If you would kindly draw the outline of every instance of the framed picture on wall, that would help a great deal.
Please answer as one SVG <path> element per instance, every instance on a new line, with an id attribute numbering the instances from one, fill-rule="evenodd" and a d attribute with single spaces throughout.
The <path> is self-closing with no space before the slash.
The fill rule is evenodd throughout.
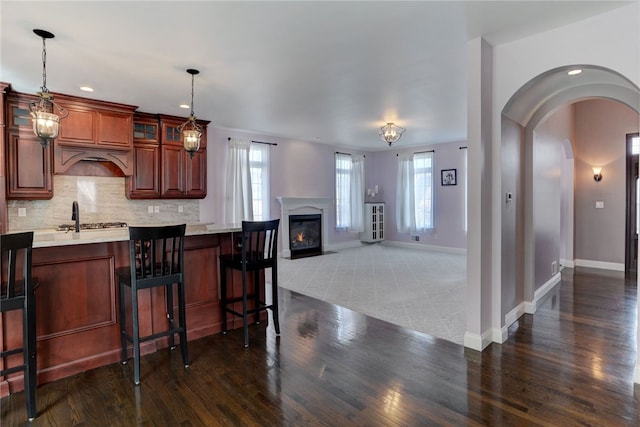
<path id="1" fill-rule="evenodd" d="M 443 186 L 456 185 L 457 183 L 456 169 L 443 169 L 445 170 L 441 170 L 441 185 Z"/>

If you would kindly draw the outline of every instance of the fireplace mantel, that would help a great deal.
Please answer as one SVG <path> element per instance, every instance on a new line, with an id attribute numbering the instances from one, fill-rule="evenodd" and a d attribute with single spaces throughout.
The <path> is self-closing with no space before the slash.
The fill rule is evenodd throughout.
<path id="1" fill-rule="evenodd" d="M 281 227 L 282 247 L 281 257 L 290 257 L 291 254 L 288 241 L 289 231 L 289 214 L 321 213 L 322 217 L 322 238 L 323 252 L 328 250 L 328 222 L 329 210 L 332 205 L 332 199 L 328 198 L 314 198 L 292 197 L 276 197 L 281 205 Z"/>

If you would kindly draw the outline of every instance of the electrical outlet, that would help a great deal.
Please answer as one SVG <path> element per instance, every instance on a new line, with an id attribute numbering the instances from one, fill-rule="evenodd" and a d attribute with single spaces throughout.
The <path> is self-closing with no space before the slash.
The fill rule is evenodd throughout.
<path id="1" fill-rule="evenodd" d="M 18 217 L 26 217 L 26 208 L 18 208 Z"/>
<path id="2" fill-rule="evenodd" d="M 417 235 L 413 236 L 411 236 L 411 239 L 414 241 L 419 241 L 419 236 Z"/>
<path id="3" fill-rule="evenodd" d="M 178 207 L 178 213 L 183 213 L 183 207 L 184 206 L 180 205 Z"/>
<path id="4" fill-rule="evenodd" d="M 557 272 L 558 274 L 558 263 L 557 261 L 553 261 L 551 264 L 551 272 L 554 276 Z"/>
<path id="5" fill-rule="evenodd" d="M 148 206 L 148 213 L 151 213 L 152 215 L 153 211 L 153 206 Z"/>
<path id="6" fill-rule="evenodd" d="M 159 213 L 160 211 L 160 210 L 159 206 L 154 206 L 154 213 Z"/>

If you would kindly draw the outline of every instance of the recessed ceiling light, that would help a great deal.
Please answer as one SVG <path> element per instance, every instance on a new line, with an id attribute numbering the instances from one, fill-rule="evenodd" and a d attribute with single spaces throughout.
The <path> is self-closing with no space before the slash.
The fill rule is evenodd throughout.
<path id="1" fill-rule="evenodd" d="M 572 76 L 580 74 L 582 71 L 582 69 L 575 69 L 568 71 L 568 75 Z"/>
<path id="2" fill-rule="evenodd" d="M 190 107 L 190 105 L 186 104 L 180 104 L 179 107 L 185 109 L 189 109 Z"/>
<path id="3" fill-rule="evenodd" d="M 83 91 L 88 92 L 93 92 L 94 90 L 94 89 L 88 86 L 82 86 L 79 88 Z"/>

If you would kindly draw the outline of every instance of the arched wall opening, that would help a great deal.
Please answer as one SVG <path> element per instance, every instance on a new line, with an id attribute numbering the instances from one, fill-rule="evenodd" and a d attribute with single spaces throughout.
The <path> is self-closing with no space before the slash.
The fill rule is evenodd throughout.
<path id="1" fill-rule="evenodd" d="M 616 72 L 602 67 L 586 65 L 576 65 L 557 68 L 538 75 L 522 87 L 510 98 L 502 112 L 501 128 L 502 172 L 502 191 L 506 198 L 511 191 L 517 192 L 510 203 L 502 203 L 501 315 L 504 320 L 503 331 L 524 313 L 535 313 L 537 301 L 558 281 L 541 282 L 535 278 L 540 269 L 540 253 L 547 249 L 540 241 L 540 233 L 536 234 L 537 217 L 536 195 L 545 179 L 536 168 L 536 145 L 541 139 L 540 133 L 546 121 L 553 115 L 581 101 L 596 99 L 606 99 L 616 101 L 640 114 L 640 89 L 628 79 Z M 565 138 L 559 146 L 564 151 L 558 169 L 557 184 L 563 192 L 558 201 L 561 242 L 557 245 L 558 257 L 565 265 L 572 267 L 574 256 L 573 190 L 574 160 L 571 138 Z M 568 70 L 582 68 L 582 73 L 576 76 L 568 76 Z M 555 267 L 549 265 L 549 273 Z"/>

